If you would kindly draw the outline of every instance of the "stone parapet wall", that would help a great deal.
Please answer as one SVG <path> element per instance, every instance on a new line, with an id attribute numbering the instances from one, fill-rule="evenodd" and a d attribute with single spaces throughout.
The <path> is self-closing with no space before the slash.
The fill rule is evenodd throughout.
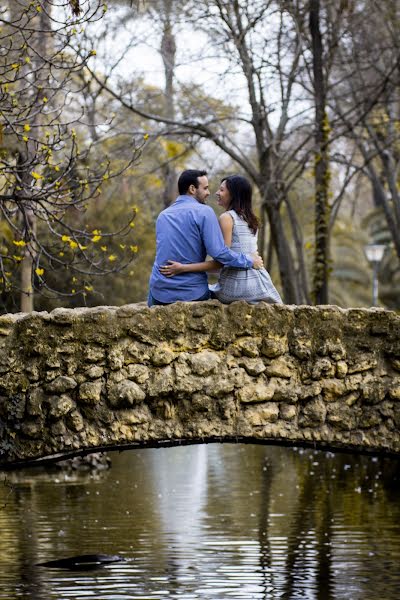
<path id="1" fill-rule="evenodd" d="M 399 453 L 400 446 L 400 317 L 394 313 L 378 309 L 340 309 L 336 307 L 304 307 L 260 304 L 255 306 L 240 302 L 228 306 L 213 302 L 183 303 L 149 309 L 144 304 L 86 309 L 57 309 L 50 313 L 6 315 L 0 318 L 0 463 L 5 464 L 63 453 L 131 444 L 149 444 L 166 441 L 221 440 L 270 440 L 327 447 Z"/>

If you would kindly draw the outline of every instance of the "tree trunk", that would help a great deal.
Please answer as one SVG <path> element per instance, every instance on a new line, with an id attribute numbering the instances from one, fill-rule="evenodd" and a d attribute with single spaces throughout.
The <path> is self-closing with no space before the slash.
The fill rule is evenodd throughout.
<path id="1" fill-rule="evenodd" d="M 36 29 L 32 36 L 31 46 L 35 54 L 32 61 L 36 86 L 39 91 L 35 91 L 35 86 L 32 86 L 33 93 L 32 104 L 33 114 L 29 121 L 36 139 L 40 139 L 40 127 L 42 123 L 42 114 L 40 108 L 43 104 L 43 99 L 49 86 L 49 69 L 45 62 L 49 52 L 50 35 L 51 25 L 51 6 L 47 7 L 47 12 L 41 11 L 31 25 Z M 26 244 L 23 259 L 21 263 L 21 312 L 32 312 L 34 308 L 34 301 L 33 280 L 37 254 L 36 233 L 36 216 L 30 206 L 30 200 L 23 200 L 22 216 L 24 227 L 24 240 Z M 31 172 L 35 167 L 35 143 L 31 139 L 26 145 L 26 151 L 20 154 L 22 166 L 21 173 L 21 179 L 26 184 L 22 186 L 22 193 L 25 197 L 29 195 L 31 189 L 30 180 L 32 179 Z"/>
<path id="2" fill-rule="evenodd" d="M 328 304 L 328 219 L 329 209 L 328 202 L 329 180 L 328 135 L 329 130 L 326 109 L 326 93 L 323 69 L 323 48 L 320 27 L 320 0 L 310 0 L 310 7 L 309 24 L 312 41 L 313 69 L 313 79 L 315 110 L 315 144 L 316 148 L 315 159 L 315 246 L 313 288 L 313 298 L 316 304 Z"/>
<path id="3" fill-rule="evenodd" d="M 164 0 L 164 22 L 163 35 L 161 45 L 161 54 L 164 66 L 165 80 L 165 117 L 171 120 L 175 120 L 174 85 L 173 87 L 176 50 L 176 45 L 171 20 L 172 0 Z M 176 189 L 177 175 L 172 161 L 166 164 L 163 168 L 164 182 L 165 180 L 163 195 L 163 203 L 165 207 L 169 206 L 174 200 L 176 196 Z"/>
<path id="4" fill-rule="evenodd" d="M 292 256 L 290 248 L 283 225 L 279 203 L 275 197 L 272 197 L 273 190 L 267 190 L 262 196 L 264 199 L 263 209 L 267 213 L 270 229 L 271 239 L 276 252 L 281 282 L 282 286 L 283 298 L 286 304 L 300 304 L 300 298 L 296 283 L 296 275 Z"/>

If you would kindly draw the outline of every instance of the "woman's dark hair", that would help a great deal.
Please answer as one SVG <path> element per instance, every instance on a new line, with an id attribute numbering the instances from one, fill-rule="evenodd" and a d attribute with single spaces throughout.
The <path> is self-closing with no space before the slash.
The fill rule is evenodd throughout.
<path id="1" fill-rule="evenodd" d="M 225 183 L 230 195 L 231 200 L 229 209 L 234 210 L 248 225 L 254 235 L 257 231 L 259 226 L 259 222 L 252 209 L 252 189 L 250 183 L 245 177 L 238 175 L 233 175 L 224 178 L 220 181 Z"/>
<path id="2" fill-rule="evenodd" d="M 198 178 L 208 175 L 205 170 L 199 170 L 191 169 L 183 171 L 178 180 L 178 190 L 180 195 L 185 195 L 191 185 L 194 185 L 197 190 L 199 185 Z"/>

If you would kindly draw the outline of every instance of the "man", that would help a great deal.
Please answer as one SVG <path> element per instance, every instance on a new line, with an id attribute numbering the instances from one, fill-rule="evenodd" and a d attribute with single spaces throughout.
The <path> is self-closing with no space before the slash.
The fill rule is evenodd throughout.
<path id="1" fill-rule="evenodd" d="M 238 268 L 260 268 L 264 265 L 259 255 L 248 256 L 231 251 L 225 244 L 217 218 L 212 208 L 204 204 L 210 194 L 206 170 L 186 170 L 180 176 L 178 182 L 179 196 L 171 206 L 161 212 L 156 223 L 156 255 L 150 279 L 150 288 L 148 302 L 149 306 L 169 304 L 178 301 L 195 301 L 208 300 L 210 296 L 206 272 L 194 272 L 182 273 L 170 278 L 163 275 L 159 268 L 170 260 L 186 263 L 195 263 L 205 261 L 207 254 L 223 265 Z"/>

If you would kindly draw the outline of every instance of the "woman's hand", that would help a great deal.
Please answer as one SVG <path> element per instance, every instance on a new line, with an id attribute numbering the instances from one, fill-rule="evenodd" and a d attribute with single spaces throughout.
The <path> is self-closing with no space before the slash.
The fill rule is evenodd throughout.
<path id="1" fill-rule="evenodd" d="M 162 274 L 167 277 L 172 277 L 175 275 L 185 272 L 186 268 L 185 270 L 186 265 L 176 261 L 168 260 L 167 262 L 168 264 L 160 266 L 159 269 Z"/>

